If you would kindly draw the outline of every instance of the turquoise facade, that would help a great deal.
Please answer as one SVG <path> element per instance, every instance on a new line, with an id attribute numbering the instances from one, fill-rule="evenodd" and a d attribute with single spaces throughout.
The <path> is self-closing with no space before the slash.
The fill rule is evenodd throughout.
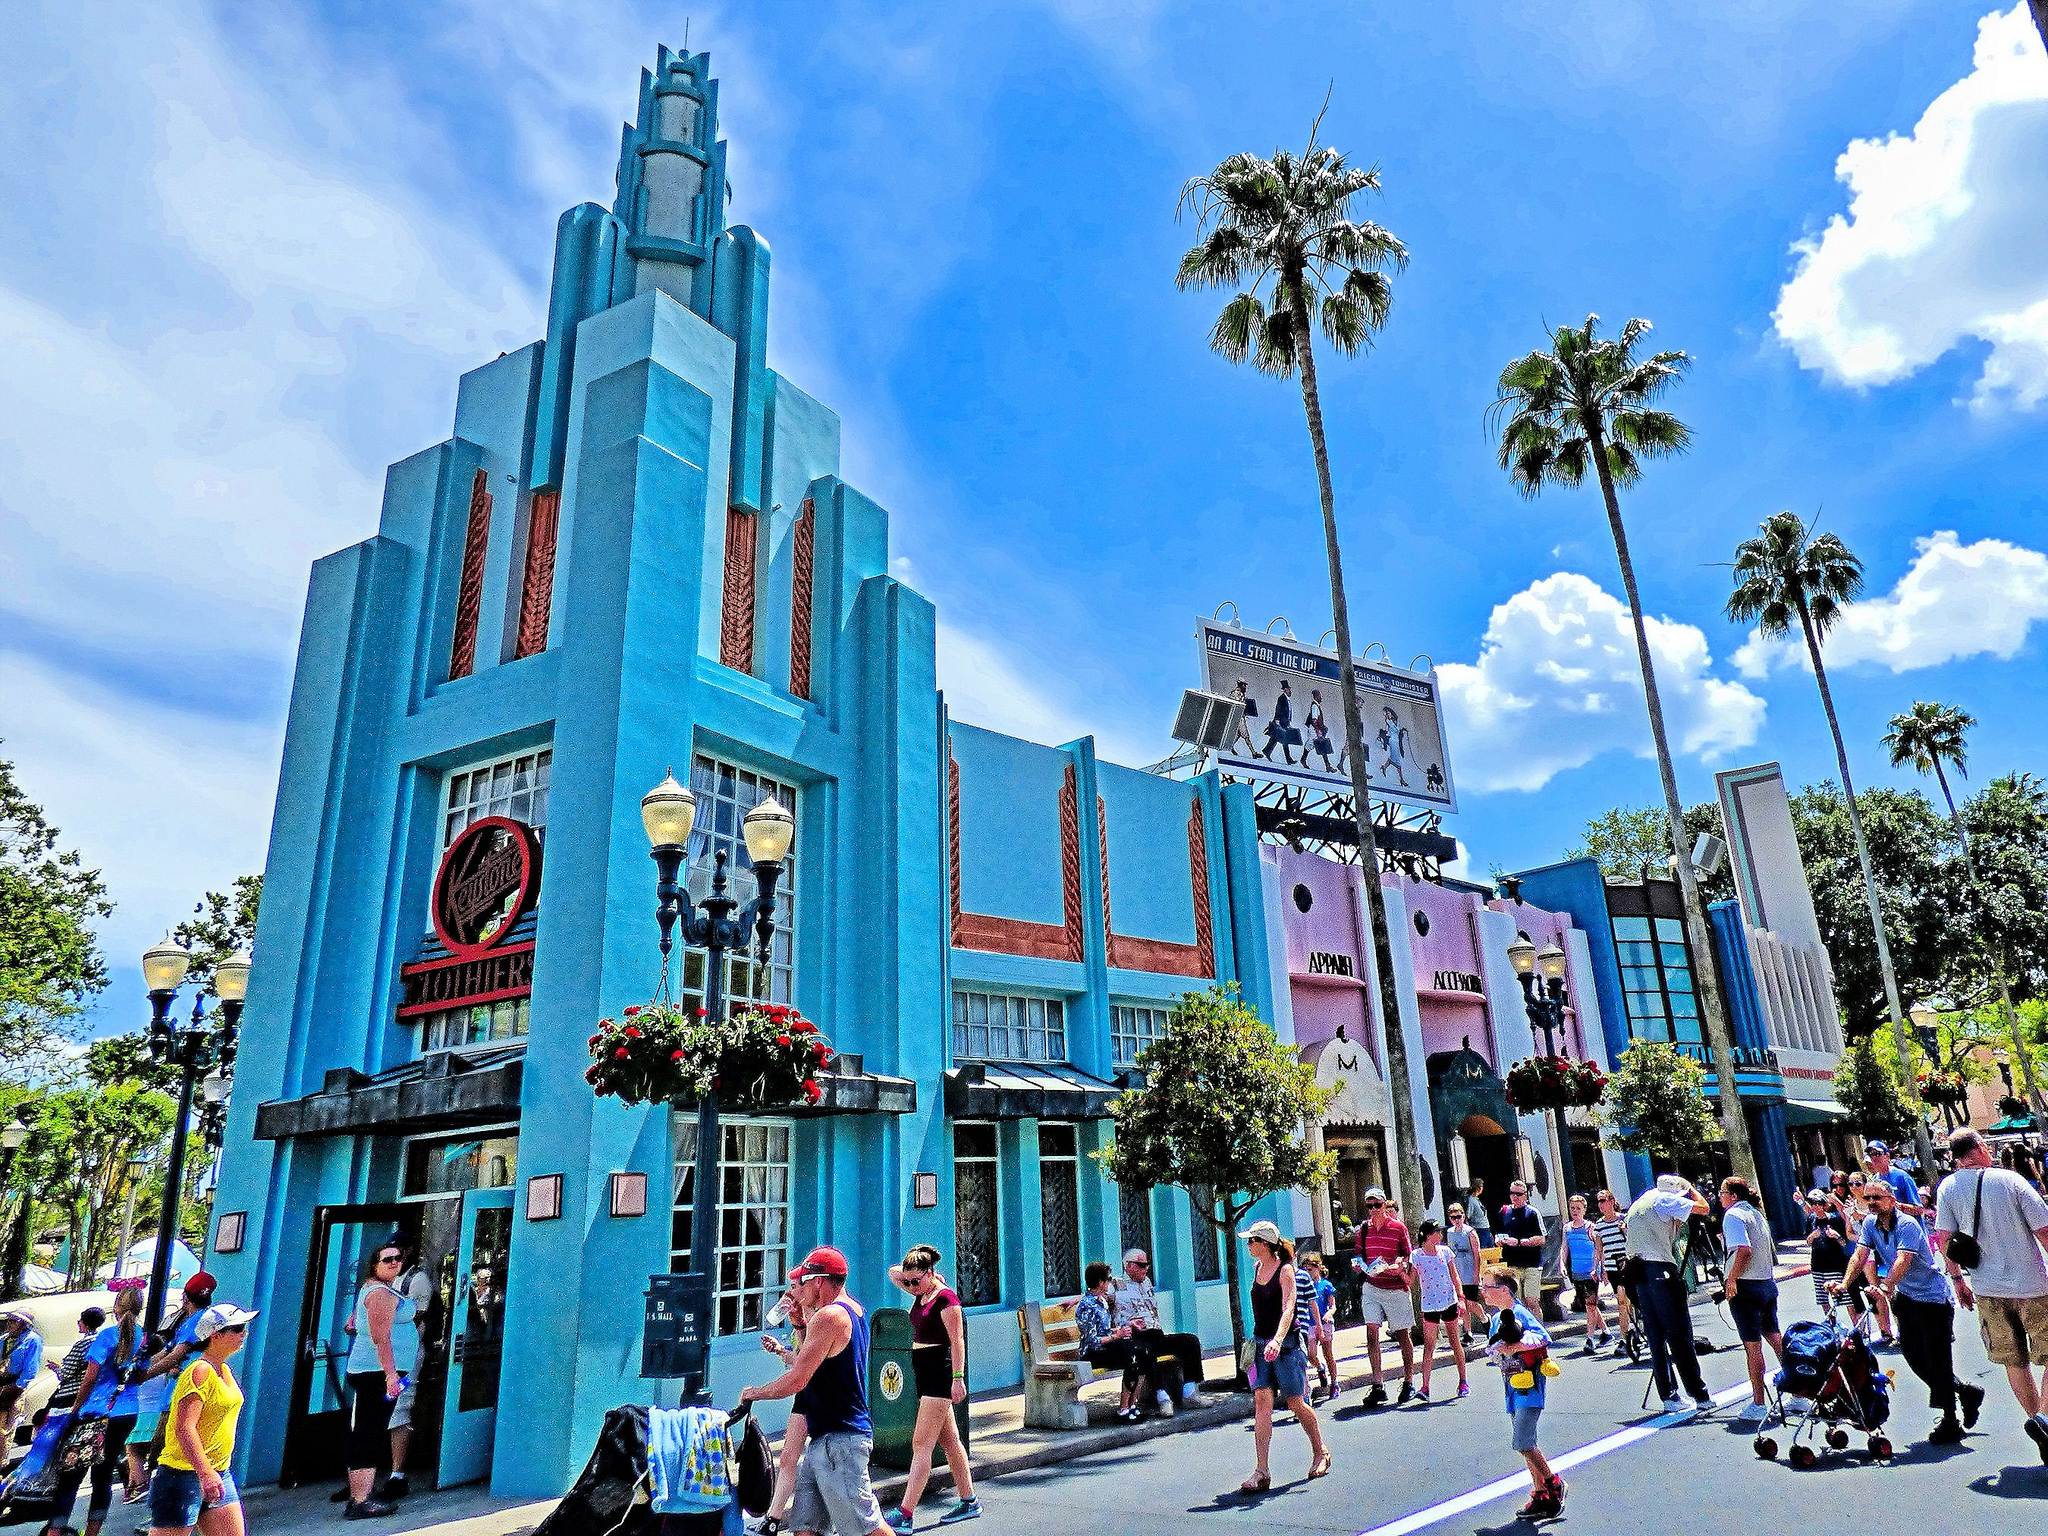
<path id="1" fill-rule="evenodd" d="M 653 876 L 638 800 L 666 772 L 766 776 L 796 799 L 788 948 L 771 980 L 868 1073 L 914 1084 L 914 1110 L 807 1117 L 788 1123 L 786 1215 L 771 1210 L 768 1268 L 825 1241 L 848 1251 L 857 1294 L 886 1305 L 885 1267 L 914 1241 L 956 1250 L 955 1119 L 980 1121 L 988 1092 L 955 1048 L 956 993 L 1058 1002 L 1065 1019 L 1062 1069 L 1090 1112 L 1043 1117 L 1000 1106 L 995 1296 L 972 1309 L 974 1388 L 1020 1379 L 1015 1307 L 1048 1292 L 1047 1219 L 1064 1229 L 1066 1185 L 1046 1194 L 1043 1123 L 1073 1125 L 1075 1246 L 1084 1258 L 1116 1257 L 1126 1213 L 1086 1156 L 1102 1143 L 1101 1098 L 1115 1080 L 1114 1009 L 1159 1005 L 1212 979 L 1235 980 L 1271 1018 L 1272 984 L 1250 793 L 1214 779 L 1172 782 L 1098 761 L 1092 740 L 1038 746 L 950 721 L 935 683 L 933 606 L 888 574 L 888 513 L 841 479 L 839 418 L 766 365 L 769 249 L 750 229 L 731 227 L 708 56 L 661 53 L 622 146 L 617 204 L 573 208 L 559 224 L 547 337 L 464 375 L 448 439 L 390 467 L 377 535 L 316 562 L 309 583 L 216 1218 L 221 1296 L 262 1308 L 242 1371 L 262 1414 L 246 1416 L 240 1470 L 254 1484 L 307 1473 L 308 1418 L 330 1390 L 301 1348 L 334 1337 L 315 1238 L 360 1206 L 367 1231 L 464 1197 L 435 1183 L 465 1155 L 472 1183 L 510 1186 L 509 1256 L 461 1264 L 503 1347 L 502 1398 L 477 1474 L 505 1494 L 557 1494 L 583 1464 L 607 1408 L 673 1391 L 638 1376 L 644 1277 L 672 1268 L 670 1112 L 593 1098 L 582 1077 L 592 1022 L 648 998 L 657 984 Z M 491 811 L 502 781 L 544 779 L 543 869 L 536 906 L 504 946 L 531 974 L 482 1011 L 402 1012 L 446 953 L 427 932 L 430 896 L 461 795 Z M 1227 1306 L 1191 1231 L 1186 1196 L 1161 1189 L 1146 1204 L 1161 1279 L 1180 1324 L 1227 1339 Z M 721 1402 L 771 1373 L 748 1324 L 715 1343 L 711 1386 Z M 646 1175 L 647 1214 L 613 1214 L 619 1174 Z M 535 1183 L 559 1175 L 558 1209 L 535 1206 Z M 919 1172 L 936 1176 L 936 1204 L 918 1202 Z"/>

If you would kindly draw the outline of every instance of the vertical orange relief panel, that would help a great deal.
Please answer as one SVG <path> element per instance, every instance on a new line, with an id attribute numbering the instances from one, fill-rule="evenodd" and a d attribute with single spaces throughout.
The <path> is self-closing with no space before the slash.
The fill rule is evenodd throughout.
<path id="1" fill-rule="evenodd" d="M 540 653 L 547 649 L 559 520 L 560 490 L 535 491 L 529 511 L 529 527 L 514 655 L 516 659 Z"/>
<path id="2" fill-rule="evenodd" d="M 789 691 L 794 697 L 811 698 L 811 674 L 813 623 L 814 555 L 816 512 L 813 498 L 806 498 L 793 531 Z"/>
<path id="3" fill-rule="evenodd" d="M 726 534 L 720 656 L 721 663 L 741 672 L 751 672 L 754 649 L 756 558 L 754 515 L 737 507 L 729 507 Z"/>
<path id="4" fill-rule="evenodd" d="M 448 674 L 450 680 L 466 677 L 473 673 L 483 578 L 493 500 L 488 488 L 486 472 L 481 467 L 475 471 L 471 491 Z"/>

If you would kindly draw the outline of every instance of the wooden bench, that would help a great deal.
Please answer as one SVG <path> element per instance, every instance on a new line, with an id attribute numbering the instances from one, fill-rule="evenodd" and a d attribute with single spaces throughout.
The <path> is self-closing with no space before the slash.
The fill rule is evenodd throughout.
<path id="1" fill-rule="evenodd" d="M 1079 1390 L 1104 1376 L 1080 1356 L 1080 1333 L 1075 1314 L 1079 1298 L 1026 1303 L 1017 1313 L 1025 1365 L 1025 1425 L 1032 1428 L 1059 1429 L 1085 1428 L 1089 1421 L 1089 1405 L 1081 1399 Z"/>

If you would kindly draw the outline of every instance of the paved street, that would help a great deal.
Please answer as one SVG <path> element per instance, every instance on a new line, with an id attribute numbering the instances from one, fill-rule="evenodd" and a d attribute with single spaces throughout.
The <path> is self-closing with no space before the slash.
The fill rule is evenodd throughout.
<path id="1" fill-rule="evenodd" d="M 2048 1522 L 2048 1472 L 2024 1434 L 2001 1372 L 1984 1360 L 1971 1319 L 1958 1327 L 1958 1370 L 1990 1393 L 1979 1427 L 1961 1447 L 1931 1448 L 1918 1443 L 1928 1423 L 1924 1393 L 1895 1353 L 1881 1357 L 1899 1376 L 1891 1428 L 1899 1452 L 1889 1465 L 1870 1465 L 1860 1453 L 1861 1440 L 1806 1472 L 1755 1458 L 1749 1431 L 1717 1419 L 1667 1427 L 1638 1411 L 1648 1369 L 1566 1356 L 1543 1421 L 1544 1446 L 1572 1486 L 1563 1525 L 1585 1531 L 1688 1533 L 1773 1530 L 2040 1532 Z M 997 1530 L 1063 1536 L 1078 1530 L 1112 1530 L 1133 1536 L 1255 1526 L 1395 1536 L 1411 1531 L 1480 1532 L 1530 1529 L 1513 1518 L 1529 1487 L 1508 1444 L 1498 1381 L 1475 1374 L 1472 1399 L 1443 1401 L 1443 1375 L 1432 1405 L 1364 1413 L 1341 1399 L 1325 1417 L 1337 1466 L 1327 1481 L 1308 1483 L 1306 1441 L 1290 1422 L 1275 1427 L 1274 1492 L 1253 1500 L 1234 1491 L 1253 1466 L 1249 1423 L 1209 1429 L 990 1481 L 982 1496 Z M 1747 1394 L 1725 1392 L 1741 1379 L 1741 1355 L 1732 1347 L 1702 1360 L 1709 1385 L 1735 1408 Z M 1786 1284 L 1787 1318 L 1815 1315 L 1810 1290 L 1800 1279 Z M 1714 1311 L 1694 1313 L 1706 1337 L 1732 1343 L 1733 1329 Z M 1480 1500 L 1480 1489 L 1511 1475 L 1513 1483 Z M 1648 1432 L 1617 1446 L 1632 1425 Z M 1569 1453 L 1585 1447 L 1587 1460 L 1574 1466 Z M 1783 1514 L 1760 1526 L 1765 1509 Z"/>

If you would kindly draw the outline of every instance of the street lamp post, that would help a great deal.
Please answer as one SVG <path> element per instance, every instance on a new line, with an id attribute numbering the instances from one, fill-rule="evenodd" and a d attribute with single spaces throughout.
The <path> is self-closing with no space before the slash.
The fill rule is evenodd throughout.
<path id="1" fill-rule="evenodd" d="M 30 1218 L 31 1192 L 25 1186 L 21 1192 L 15 1215 L 9 1226 L 5 1240 L 0 1242 L 0 1300 L 12 1299 L 18 1289 L 27 1254 L 27 1230 Z M 0 1130 L 0 1194 L 11 1181 L 18 1153 L 30 1133 L 30 1126 L 16 1112 Z"/>
<path id="2" fill-rule="evenodd" d="M 1523 990 L 1526 1011 L 1533 1027 L 1541 1032 L 1545 1057 L 1558 1056 L 1557 1043 L 1563 1033 L 1566 1004 L 1565 974 L 1568 962 L 1564 950 L 1552 943 L 1539 952 L 1531 940 L 1518 937 L 1507 951 Z M 1563 1118 L 1564 1110 L 1555 1108 L 1546 1112 L 1551 1134 L 1553 1160 L 1557 1168 L 1560 1217 L 1565 1216 L 1571 1191 L 1569 1130 Z"/>
<path id="3" fill-rule="evenodd" d="M 1940 1070 L 1940 1046 L 1938 1022 L 1942 1013 L 1949 1010 L 1951 1006 L 1945 998 L 1919 999 L 1907 1010 L 1913 1034 L 1928 1062 L 1930 1076 Z M 1939 1107 L 1946 1131 L 1953 1133 L 1956 1123 L 1952 1106 L 1944 1100 Z M 1911 1079 L 1911 1063 L 1903 1063 L 1901 1073 Z M 1925 1102 L 1925 1095 L 1914 1096 Z"/>
<path id="4" fill-rule="evenodd" d="M 147 1174 L 150 1165 L 146 1159 L 136 1156 L 129 1159 L 127 1165 L 127 1185 L 119 1243 L 115 1257 L 113 1279 L 119 1279 L 123 1277 L 130 1247 L 133 1240 L 134 1212 L 141 1181 Z"/>
<path id="5" fill-rule="evenodd" d="M 190 953 L 169 935 L 143 955 L 143 967 L 152 1005 L 149 1046 L 153 1060 L 180 1069 L 180 1087 L 145 1310 L 146 1325 L 152 1332 L 160 1328 L 172 1248 L 175 1243 L 188 1132 L 195 1084 L 201 1069 L 217 1067 L 226 1072 L 235 1058 L 238 1024 L 246 994 L 251 962 L 247 949 L 240 949 L 215 967 L 213 985 L 220 1005 L 210 1017 L 206 1014 L 204 990 L 194 999 L 190 1027 L 181 1030 L 170 1021 L 171 1006 L 190 966 Z"/>
<path id="6" fill-rule="evenodd" d="M 752 808 L 742 820 L 742 835 L 759 894 L 744 905 L 728 893 L 725 850 L 715 852 L 710 891 L 700 903 L 693 903 L 682 878 L 696 811 L 695 796 L 671 774 L 642 798 L 642 818 L 657 868 L 657 916 L 664 978 L 678 930 L 685 946 L 707 950 L 703 1012 L 711 1019 L 722 1018 L 726 1007 L 725 957 L 728 950 L 747 948 L 750 930 L 756 959 L 766 965 L 773 932 L 775 891 L 793 836 L 792 813 L 771 797 Z M 705 1311 L 703 1327 L 707 1346 L 715 1328 L 720 1111 L 716 1091 L 706 1090 L 698 1104 L 690 1251 Z M 684 1400 L 691 1401 L 703 1391 L 708 1370 L 684 1377 Z"/>

